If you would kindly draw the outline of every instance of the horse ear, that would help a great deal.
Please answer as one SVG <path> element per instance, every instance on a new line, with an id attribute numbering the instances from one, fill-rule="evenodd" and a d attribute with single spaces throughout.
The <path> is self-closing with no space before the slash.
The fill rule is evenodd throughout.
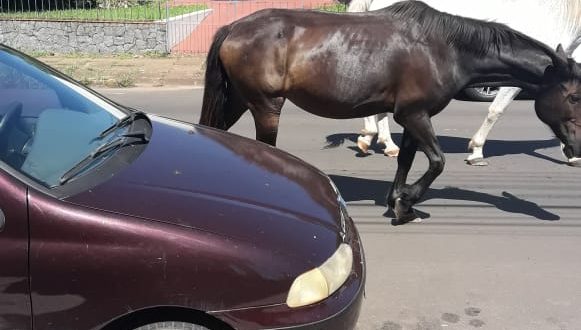
<path id="1" fill-rule="evenodd" d="M 556 54 L 557 56 L 555 65 L 559 67 L 566 67 L 568 64 L 567 56 L 561 44 L 559 44 L 556 49 Z"/>
<path id="2" fill-rule="evenodd" d="M 556 53 L 561 57 L 567 58 L 566 57 L 566 55 L 564 50 L 562 46 L 562 44 L 558 44 L 557 48 L 556 49 Z"/>

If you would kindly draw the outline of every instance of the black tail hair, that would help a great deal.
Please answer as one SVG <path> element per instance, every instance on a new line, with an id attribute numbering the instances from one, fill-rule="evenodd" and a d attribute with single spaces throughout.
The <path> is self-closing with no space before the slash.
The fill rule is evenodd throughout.
<path id="1" fill-rule="evenodd" d="M 226 129 L 224 115 L 225 107 L 228 97 L 228 90 L 230 83 L 219 56 L 219 51 L 224 41 L 230 32 L 230 26 L 227 25 L 220 28 L 216 33 L 207 56 L 205 78 L 205 83 L 202 110 L 199 124 L 221 129 Z"/>

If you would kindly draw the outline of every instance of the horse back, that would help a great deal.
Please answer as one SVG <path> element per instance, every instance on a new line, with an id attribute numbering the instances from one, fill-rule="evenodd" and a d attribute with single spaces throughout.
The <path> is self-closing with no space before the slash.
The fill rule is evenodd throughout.
<path id="1" fill-rule="evenodd" d="M 449 60 L 449 48 L 442 43 L 437 50 L 422 36 L 385 12 L 375 13 L 336 14 L 314 11 L 304 11 L 277 9 L 271 9 L 258 12 L 232 24 L 230 33 L 219 52 L 226 71 L 234 79 L 233 84 L 240 89 L 248 100 L 266 95 L 286 97 L 306 110 L 324 116 L 319 109 L 333 107 L 337 118 L 352 117 L 354 108 L 362 109 L 359 116 L 388 111 L 395 105 L 397 99 L 425 97 L 425 90 L 430 89 L 437 95 L 437 85 L 443 85 L 448 74 L 441 71 L 434 75 L 434 70 Z"/>

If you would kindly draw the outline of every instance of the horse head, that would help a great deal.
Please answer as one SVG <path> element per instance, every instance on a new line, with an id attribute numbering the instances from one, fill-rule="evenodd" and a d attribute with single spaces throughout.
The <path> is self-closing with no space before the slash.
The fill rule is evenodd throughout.
<path id="1" fill-rule="evenodd" d="M 565 55 L 561 46 L 557 48 L 557 56 L 553 61 L 553 65 L 549 66 L 545 71 L 543 79 L 543 87 L 537 96 L 535 103 L 535 110 L 539 119 L 548 125 L 561 142 L 563 147 L 562 149 L 568 160 L 569 165 L 581 167 L 581 65 Z"/>

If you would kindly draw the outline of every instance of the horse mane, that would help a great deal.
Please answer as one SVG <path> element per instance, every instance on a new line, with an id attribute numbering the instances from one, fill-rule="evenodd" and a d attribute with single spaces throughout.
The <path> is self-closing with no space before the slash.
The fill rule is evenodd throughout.
<path id="1" fill-rule="evenodd" d="M 563 1 L 553 0 L 549 2 L 556 8 L 555 12 L 557 12 L 562 21 L 564 21 L 566 25 L 566 29 L 569 31 L 576 31 L 577 36 L 581 34 L 581 1 Z M 573 53 L 574 49 L 570 49 L 570 52 Z"/>
<path id="2" fill-rule="evenodd" d="M 380 10 L 402 20 L 406 24 L 416 24 L 420 34 L 431 35 L 436 35 L 444 38 L 448 45 L 452 46 L 459 50 L 479 56 L 483 56 L 492 52 L 500 53 L 501 47 L 508 46 L 512 48 L 515 41 L 519 41 L 531 46 L 544 50 L 553 60 L 556 56 L 555 51 L 546 45 L 503 24 L 448 14 L 437 10 L 420 1 L 402 1 Z"/>

